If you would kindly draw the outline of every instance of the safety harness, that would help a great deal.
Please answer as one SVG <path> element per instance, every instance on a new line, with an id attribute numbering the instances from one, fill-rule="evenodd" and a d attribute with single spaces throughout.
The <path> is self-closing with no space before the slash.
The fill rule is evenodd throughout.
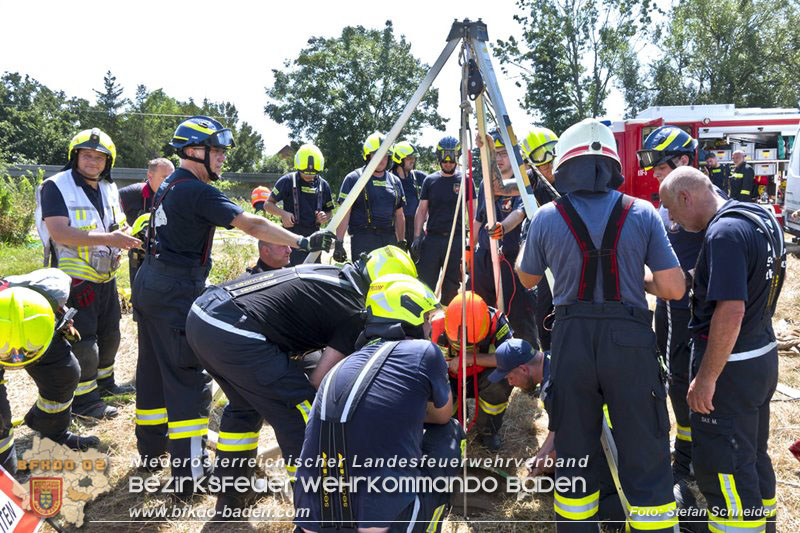
<path id="1" fill-rule="evenodd" d="M 321 516 L 320 533 L 355 533 L 357 529 L 354 510 L 347 482 L 349 478 L 349 458 L 345 438 L 346 426 L 385 362 L 400 341 L 390 341 L 382 344 L 365 362 L 354 378 L 343 384 L 336 383 L 336 378 L 346 358 L 336 365 L 326 376 L 321 386 L 321 400 L 319 449 L 322 460 L 319 471 L 320 479 L 320 490 Z M 328 492 L 323 488 L 328 477 L 336 480 L 336 490 Z"/>
<path id="2" fill-rule="evenodd" d="M 557 198 L 554 202 L 559 212 L 577 241 L 583 257 L 581 276 L 578 291 L 578 300 L 584 302 L 593 302 L 599 259 L 602 263 L 603 292 L 605 301 L 621 302 L 621 295 L 617 255 L 617 248 L 624 223 L 634 201 L 632 197 L 622 194 L 617 200 L 609 218 L 603 235 L 601 249 L 595 247 L 587 228 L 567 195 Z"/>
<path id="3" fill-rule="evenodd" d="M 234 298 L 255 292 L 299 278 L 307 280 L 318 281 L 351 291 L 361 295 L 360 291 L 349 281 L 340 277 L 316 272 L 325 269 L 331 270 L 332 266 L 309 264 L 265 272 L 228 282 L 219 286 L 225 290 Z"/>
<path id="4" fill-rule="evenodd" d="M 299 189 L 297 182 L 299 172 L 293 172 L 292 177 L 293 208 L 295 219 L 295 223 L 300 225 Z M 317 183 L 315 190 L 316 212 L 322 211 L 323 204 L 322 185 L 322 180 L 316 177 Z M 316 226 L 316 219 L 312 225 Z"/>
<path id="5" fill-rule="evenodd" d="M 365 209 L 367 221 L 367 228 L 371 230 L 381 230 L 386 228 L 378 228 L 373 225 L 372 214 L 368 191 L 370 183 L 368 182 L 363 189 L 363 196 L 365 205 Z M 387 169 L 385 172 L 385 178 L 388 183 L 390 173 Z M 390 217 L 391 219 L 391 225 L 390 230 L 394 228 L 394 217 Z M 362 174 L 364 169 L 359 169 L 359 179 Z M 369 178 L 372 180 L 372 177 Z"/>
<path id="6" fill-rule="evenodd" d="M 161 196 L 156 196 L 150 211 L 151 216 L 148 223 L 148 227 L 144 247 L 146 255 L 150 254 L 155 255 L 155 249 L 154 242 L 155 230 L 156 212 L 160 207 L 167 195 L 177 184 L 192 180 L 193 178 L 186 177 L 172 181 Z M 212 225 L 208 232 L 206 242 L 203 248 L 201 266 L 205 266 L 208 262 L 216 228 L 217 227 Z"/>

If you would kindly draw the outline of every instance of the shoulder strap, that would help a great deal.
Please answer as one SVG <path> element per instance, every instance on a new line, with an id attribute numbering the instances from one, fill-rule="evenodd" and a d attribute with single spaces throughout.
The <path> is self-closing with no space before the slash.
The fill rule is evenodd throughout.
<path id="1" fill-rule="evenodd" d="M 163 194 L 159 196 L 157 190 L 150 210 L 150 217 L 148 223 L 148 227 L 145 236 L 145 241 L 144 246 L 145 252 L 155 254 L 155 249 L 152 245 L 155 234 L 155 214 L 166 196 L 173 187 L 180 183 L 192 179 L 187 177 L 188 178 L 180 178 L 173 181 L 167 186 Z"/>
<path id="2" fill-rule="evenodd" d="M 296 268 L 287 268 L 277 270 L 262 272 L 252 276 L 248 276 L 218 285 L 225 290 L 234 298 L 262 290 L 286 281 L 297 278 L 297 273 Z"/>
<path id="3" fill-rule="evenodd" d="M 597 270 L 597 252 L 587 228 L 572 204 L 569 197 L 565 195 L 554 201 L 555 205 L 577 242 L 583 257 L 581 273 L 578 290 L 578 301 L 592 301 Z"/>
<path id="4" fill-rule="evenodd" d="M 297 182 L 298 172 L 294 172 L 292 175 L 292 188 L 293 206 L 293 210 L 295 218 L 295 224 L 300 226 L 299 194 Z"/>
<path id="5" fill-rule="evenodd" d="M 617 257 L 617 249 L 623 225 L 634 202 L 633 198 L 623 194 L 615 204 L 604 232 L 601 257 L 603 270 L 604 294 L 604 300 L 621 301 L 621 291 Z"/>

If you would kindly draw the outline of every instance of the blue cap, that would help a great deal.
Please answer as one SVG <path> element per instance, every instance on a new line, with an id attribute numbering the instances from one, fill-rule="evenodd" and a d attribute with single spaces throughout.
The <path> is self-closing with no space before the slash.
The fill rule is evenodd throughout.
<path id="1" fill-rule="evenodd" d="M 495 383 L 505 379 L 510 372 L 519 366 L 527 363 L 533 359 L 535 352 L 529 343 L 521 339 L 509 339 L 501 344 L 496 350 L 495 356 L 497 363 L 496 369 L 490 374 L 488 378 L 490 382 Z"/>

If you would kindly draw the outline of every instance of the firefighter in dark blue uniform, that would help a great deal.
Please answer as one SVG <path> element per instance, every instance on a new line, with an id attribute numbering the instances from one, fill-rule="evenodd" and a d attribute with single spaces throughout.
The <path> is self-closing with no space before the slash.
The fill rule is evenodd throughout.
<path id="1" fill-rule="evenodd" d="M 387 245 L 396 245 L 403 249 L 407 249 L 407 243 L 405 239 L 405 218 L 403 212 L 405 199 L 400 179 L 388 170 L 388 152 L 379 163 L 350 210 L 345 216 L 336 230 L 337 239 L 333 256 L 335 261 L 342 262 L 348 260 L 344 245 L 344 237 L 346 230 L 351 238 L 351 259 L 356 260 L 362 254 Z M 343 202 L 361 176 L 365 166 L 348 174 L 342 182 L 338 202 Z M 368 163 L 383 141 L 383 135 L 376 132 L 367 138 L 363 146 L 363 159 Z"/>
<path id="2" fill-rule="evenodd" d="M 142 459 L 149 464 L 168 450 L 172 457 L 173 488 L 180 498 L 192 495 L 192 479 L 200 479 L 208 473 L 209 464 L 205 446 L 207 432 L 211 379 L 203 369 L 186 341 L 185 324 L 191 304 L 202 291 L 211 265 L 210 258 L 214 232 L 217 226 L 236 227 L 259 239 L 311 250 L 329 248 L 333 236 L 328 232 L 318 232 L 307 238 L 292 233 L 258 216 L 247 214 L 210 183 L 218 178 L 228 149 L 234 146 L 231 131 L 210 117 L 196 116 L 183 121 L 176 130 L 171 142 L 181 159 L 181 167 L 165 180 L 157 192 L 151 215 L 146 258 L 136 278 L 133 299 L 134 314 L 139 324 L 139 355 L 137 369 L 136 433 L 138 449 Z"/>
<path id="3" fill-rule="evenodd" d="M 692 461 L 698 485 L 708 504 L 709 530 L 729 532 L 775 531 L 776 481 L 768 450 L 770 402 L 778 380 L 778 353 L 772 318 L 784 279 L 786 258 L 782 229 L 773 215 L 759 206 L 721 198 L 713 189 L 707 177 L 694 168 L 678 168 L 661 184 L 660 193 L 672 219 L 688 231 L 705 233 L 694 274 L 691 318 L 692 360 L 688 402 L 691 409 L 692 443 Z"/>
<path id="4" fill-rule="evenodd" d="M 281 218 L 283 227 L 292 231 L 299 235 L 308 236 L 317 231 L 328 222 L 334 204 L 328 182 L 319 175 L 324 169 L 324 157 L 319 148 L 312 144 L 305 144 L 300 147 L 295 155 L 294 172 L 285 175 L 278 179 L 264 207 L 267 212 Z M 308 252 L 293 249 L 290 261 L 293 266 L 304 262 Z M 283 209 L 278 207 L 277 203 L 283 201 Z"/>
<path id="5" fill-rule="evenodd" d="M 414 221 L 416 210 L 419 204 L 420 189 L 426 176 L 424 172 L 415 169 L 418 152 L 410 142 L 397 142 L 392 148 L 391 163 L 391 170 L 399 178 L 404 190 L 405 200 L 404 212 L 406 229 L 404 238 L 408 242 L 412 242 L 414 237 Z"/>
<path id="6" fill-rule="evenodd" d="M 706 154 L 706 165 L 705 170 L 711 181 L 716 187 L 723 191 L 727 191 L 729 187 L 728 180 L 729 182 L 730 167 L 726 165 L 721 165 L 718 160 L 716 152 L 711 151 Z"/>
<path id="7" fill-rule="evenodd" d="M 527 341 L 534 346 L 539 346 L 538 335 L 534 313 L 534 294 L 522 286 L 513 267 L 516 260 L 520 245 L 521 222 L 526 219 L 521 196 L 510 196 L 494 195 L 496 222 L 493 228 L 488 228 L 488 223 L 483 183 L 481 183 L 478 195 L 478 204 L 475 214 L 475 228 L 478 228 L 478 241 L 474 256 L 475 291 L 490 305 L 497 307 L 496 301 L 493 266 L 490 248 L 490 238 L 500 241 L 500 268 L 503 292 L 503 307 L 516 337 Z M 504 178 L 514 178 L 508 155 L 498 131 L 493 131 L 492 135 L 497 164 Z"/>
<path id="8" fill-rule="evenodd" d="M 601 472 L 597 442 L 601 433 L 603 405 L 607 404 L 621 461 L 619 475 L 631 508 L 630 527 L 635 531 L 673 531 L 678 522 L 670 472 L 669 427 L 665 383 L 657 355 L 652 320 L 645 297 L 645 290 L 667 299 L 681 298 L 685 291 L 684 278 L 661 221 L 651 204 L 629 198 L 615 190 L 622 184 L 621 165 L 612 131 L 596 119 L 587 119 L 567 129 L 558 141 L 554 165 L 556 187 L 563 197 L 539 209 L 531 223 L 517 267 L 522 283 L 529 288 L 538 283 L 549 266 L 555 278 L 553 297 L 556 313 L 552 337 L 551 381 L 546 392 L 550 429 L 555 432 L 555 449 L 564 466 L 556 465 L 556 478 L 584 478 L 585 485 L 556 489 L 555 498 L 558 531 L 596 531 Z M 587 469 L 569 465 L 571 461 L 589 457 Z M 654 274 L 645 280 L 642 273 L 646 264 Z"/>
<path id="9" fill-rule="evenodd" d="M 689 326 L 690 313 L 689 294 L 679 300 L 669 301 L 658 298 L 655 314 L 655 329 L 659 351 L 665 356 L 670 376 L 669 395 L 676 421 L 676 435 L 673 458 L 674 493 L 679 506 L 686 509 L 696 507 L 696 501 L 688 484 L 692 480 L 691 457 L 692 436 L 689 415 L 689 408 L 686 398 L 689 386 L 690 340 Z M 691 165 L 696 156 L 697 142 L 683 130 L 675 126 L 664 126 L 655 130 L 645 139 L 642 150 L 637 153 L 640 168 L 653 171 L 653 175 L 660 183 L 679 166 Z M 671 221 L 667 209 L 662 205 L 659 210 L 672 246 L 686 275 L 695 267 L 703 238 L 703 233 L 689 233 Z"/>
<path id="10" fill-rule="evenodd" d="M 746 156 L 744 152 L 740 150 L 735 150 L 732 155 L 735 166 L 731 169 L 728 182 L 729 186 L 728 193 L 731 199 L 746 202 L 756 202 L 758 185 L 755 182 L 754 170 L 746 161 Z"/>
<path id="11" fill-rule="evenodd" d="M 167 158 L 159 158 L 151 160 L 148 164 L 147 178 L 144 182 L 135 183 L 119 189 L 120 203 L 124 213 L 128 226 L 133 227 L 137 219 L 142 215 L 149 213 L 156 192 L 167 176 L 174 172 L 174 165 Z M 129 263 L 129 281 L 132 288 L 136 273 L 144 259 L 144 250 L 140 248 L 133 248 L 128 251 Z"/>
<path id="12" fill-rule="evenodd" d="M 413 477 L 418 479 L 457 476 L 461 454 L 460 444 L 464 436 L 461 426 L 451 418 L 452 396 L 448 385 L 446 364 L 439 349 L 429 339 L 431 332 L 430 313 L 438 303 L 431 290 L 419 281 L 404 275 L 388 275 L 373 282 L 367 297 L 367 319 L 361 347 L 327 375 L 317 394 L 303 445 L 294 500 L 295 508 L 309 510 L 308 514 L 297 518 L 295 522 L 305 532 L 330 531 L 352 532 L 368 530 L 438 533 L 450 506 L 450 492 L 446 490 L 415 492 L 406 488 L 395 491 L 348 490 L 346 485 L 331 493 L 306 488 L 307 483 L 332 478 L 348 482 L 357 478 L 378 481 L 379 486 L 388 480 Z M 335 476 L 319 465 L 317 457 L 341 457 Z M 366 462 L 383 463 L 388 459 L 398 465 L 372 466 Z"/>
<path id="13" fill-rule="evenodd" d="M 248 474 L 248 468 L 238 462 L 255 457 L 262 420 L 266 420 L 273 428 L 285 459 L 299 458 L 305 429 L 316 388 L 326 371 L 355 349 L 355 343 L 363 327 L 364 298 L 371 279 L 385 273 L 402 273 L 416 275 L 414 264 L 405 252 L 390 246 L 373 251 L 367 258 L 342 267 L 326 265 L 306 265 L 244 276 L 234 281 L 208 288 L 195 302 L 187 320 L 187 339 L 200 361 L 225 392 L 230 402 L 226 407 L 221 421 L 215 475 L 234 478 Z M 299 363 L 289 358 L 324 349 L 310 382 Z M 218 498 L 217 511 L 225 513 L 225 508 L 241 508 L 248 504 L 247 495 L 226 492 Z M 296 469 L 290 465 L 286 467 L 292 478 Z"/>
<path id="14" fill-rule="evenodd" d="M 474 187 L 464 179 L 462 173 L 456 168 L 461 152 L 460 142 L 450 135 L 441 139 L 437 146 L 437 157 L 441 170 L 427 176 L 424 180 L 420 194 L 420 200 L 415 217 L 414 240 L 412 246 L 412 257 L 418 258 L 418 268 L 421 280 L 432 288 L 436 287 L 442 269 L 444 265 L 454 217 L 458 214 L 441 292 L 443 304 L 448 304 L 454 297 L 460 284 L 460 271 L 462 247 L 461 216 L 458 204 L 458 197 L 462 181 L 468 184 L 469 190 L 464 192 L 475 197 Z"/>

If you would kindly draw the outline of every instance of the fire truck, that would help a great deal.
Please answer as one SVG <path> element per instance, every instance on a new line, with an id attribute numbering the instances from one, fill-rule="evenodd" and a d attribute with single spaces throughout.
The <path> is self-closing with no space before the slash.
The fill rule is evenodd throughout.
<path id="1" fill-rule="evenodd" d="M 719 105 L 671 106 L 651 107 L 641 112 L 635 118 L 611 123 L 626 179 L 621 190 L 631 196 L 648 200 L 658 207 L 658 181 L 653 177 L 652 170 L 646 171 L 639 169 L 636 154 L 641 148 L 644 140 L 653 130 L 664 125 L 673 125 L 683 129 L 698 141 L 698 153 L 694 163 L 702 169 L 708 152 L 716 152 L 719 162 L 724 165 L 732 165 L 731 155 L 734 150 L 744 150 L 748 163 L 753 167 L 759 189 L 759 203 L 770 205 L 782 223 L 784 190 L 789 171 L 789 160 L 800 123 L 800 110 L 793 108 L 749 108 L 737 109 L 732 103 Z M 795 193 L 796 200 L 800 205 L 800 182 Z M 800 223 L 797 227 L 800 236 Z"/>

